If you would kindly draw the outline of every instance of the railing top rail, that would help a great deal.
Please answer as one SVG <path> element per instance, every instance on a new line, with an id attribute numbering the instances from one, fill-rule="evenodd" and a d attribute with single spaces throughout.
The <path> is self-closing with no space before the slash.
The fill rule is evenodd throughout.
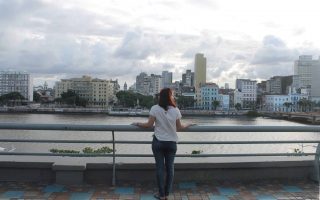
<path id="1" fill-rule="evenodd" d="M 152 132 L 153 128 L 146 129 L 137 127 L 132 125 L 91 125 L 69 124 L 34 124 L 12 123 L 0 123 L 0 129 L 28 130 L 51 130 L 74 131 L 106 131 L 129 132 Z M 299 126 L 261 126 L 243 125 L 231 126 L 227 125 L 223 126 L 201 126 L 197 125 L 188 128 L 182 132 L 320 132 L 320 126 L 303 126 L 305 125 Z"/>

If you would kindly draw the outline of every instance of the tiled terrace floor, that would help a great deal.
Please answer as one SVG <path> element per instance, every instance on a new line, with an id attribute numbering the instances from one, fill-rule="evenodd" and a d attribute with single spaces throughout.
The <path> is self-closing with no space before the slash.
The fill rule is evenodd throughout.
<path id="1" fill-rule="evenodd" d="M 243 182 L 215 182 L 217 181 L 197 183 L 199 182 L 185 182 L 175 183 L 173 192 L 169 199 L 174 200 L 255 200 L 286 200 L 290 199 L 319 200 L 319 184 L 309 180 L 289 181 L 273 180 L 271 181 Z M 0 199 L 39 199 L 62 200 L 66 199 L 77 200 L 93 199 L 96 200 L 112 199 L 116 200 L 121 199 L 148 200 L 153 200 L 153 194 L 157 191 L 156 186 L 152 183 L 148 183 L 140 184 L 138 180 L 136 183 L 131 183 L 119 184 L 115 187 L 106 184 L 78 185 L 74 185 L 70 186 L 53 184 L 35 183 L 0 182 Z"/>

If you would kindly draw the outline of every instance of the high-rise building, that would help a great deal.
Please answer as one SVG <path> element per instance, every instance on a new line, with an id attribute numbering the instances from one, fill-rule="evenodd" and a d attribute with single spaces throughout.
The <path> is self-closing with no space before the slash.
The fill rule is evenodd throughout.
<path id="1" fill-rule="evenodd" d="M 253 80 L 245 79 L 236 79 L 236 89 L 243 94 L 241 94 L 242 108 L 247 108 L 251 109 L 255 104 L 256 106 L 257 94 L 257 81 Z"/>
<path id="2" fill-rule="evenodd" d="M 313 67 L 315 66 L 320 67 L 319 64 L 319 60 L 313 60 L 311 55 L 301 55 L 300 57 L 299 55 L 299 60 L 296 60 L 294 63 L 294 76 L 295 74 L 294 81 L 295 81 L 293 85 L 299 88 L 304 88 L 312 85 L 312 75 Z"/>
<path id="3" fill-rule="evenodd" d="M 145 73 L 141 73 L 141 74 L 137 76 L 136 89 L 137 92 L 142 94 L 145 95 L 154 95 L 160 92 L 162 84 L 162 77 L 159 75 L 151 74 L 150 76 Z M 139 82 L 140 88 L 138 91 L 138 81 Z M 144 81 L 140 82 L 142 80 L 140 80 L 143 76 L 143 80 Z M 141 89 L 141 85 L 143 86 Z"/>
<path id="4" fill-rule="evenodd" d="M 288 94 L 289 90 L 289 86 L 290 88 L 292 85 L 293 76 L 275 76 L 266 81 L 266 92 L 270 94 L 279 94 L 277 95 L 284 94 L 282 95 Z"/>
<path id="5" fill-rule="evenodd" d="M 147 75 L 147 74 L 143 72 L 141 73 L 137 76 L 136 77 L 136 91 L 139 93 L 143 93 L 144 91 L 145 86 L 144 88 L 144 82 L 145 78 Z"/>
<path id="6" fill-rule="evenodd" d="M 59 98 L 63 92 L 68 92 L 66 91 L 71 90 L 78 94 L 80 98 L 83 98 L 89 101 L 88 102 L 89 106 L 96 107 L 108 107 L 109 104 L 116 101 L 115 90 L 118 86 L 115 86 L 113 81 L 98 79 L 97 78 L 93 79 L 89 76 L 84 76 L 81 78 L 62 79 L 61 81 L 56 82 L 55 87 L 55 98 Z"/>
<path id="7" fill-rule="evenodd" d="M 0 96 L 6 94 L 13 92 L 19 92 L 25 99 L 29 101 L 33 101 L 33 84 L 32 80 L 31 75 L 26 72 L 10 71 L 1 71 L 0 74 Z"/>
<path id="8" fill-rule="evenodd" d="M 268 80 L 267 79 L 266 86 L 267 92 L 270 94 L 280 94 L 282 93 L 281 80 L 282 77 L 280 76 L 275 76 L 273 77 Z"/>
<path id="9" fill-rule="evenodd" d="M 200 86 L 200 84 L 205 84 L 206 82 L 206 57 L 204 57 L 204 54 L 197 53 L 195 56 L 194 71 L 195 80 L 194 81 L 194 86 L 197 88 L 201 87 Z"/>
<path id="10" fill-rule="evenodd" d="M 320 70 L 320 56 L 319 59 L 315 63 L 312 69 L 311 89 L 311 100 L 313 101 L 320 102 Z"/>
<path id="11" fill-rule="evenodd" d="M 172 83 L 172 72 L 164 71 L 162 73 L 162 83 L 161 88 L 166 88 L 170 87 L 170 86 Z"/>
<path id="12" fill-rule="evenodd" d="M 198 54 L 195 55 L 194 71 L 194 85 L 196 93 L 196 101 L 198 105 L 201 104 L 202 99 L 201 94 L 202 96 L 200 89 L 201 85 L 206 84 L 206 59 L 203 54 L 198 53 Z"/>
<path id="13" fill-rule="evenodd" d="M 186 73 L 183 73 L 182 76 L 182 85 L 185 86 L 193 87 L 194 85 L 194 72 L 191 72 L 191 70 L 186 70 Z"/>
<path id="14" fill-rule="evenodd" d="M 162 82 L 163 79 L 162 78 L 160 75 L 151 74 L 151 84 L 149 92 L 150 95 L 154 95 L 160 93 Z M 172 72 L 171 74 L 171 81 L 172 79 Z"/>
<path id="15" fill-rule="evenodd" d="M 281 81 L 281 94 L 288 94 L 289 92 L 289 90 L 292 86 L 293 81 L 293 77 L 292 75 L 290 76 L 282 76 Z"/>

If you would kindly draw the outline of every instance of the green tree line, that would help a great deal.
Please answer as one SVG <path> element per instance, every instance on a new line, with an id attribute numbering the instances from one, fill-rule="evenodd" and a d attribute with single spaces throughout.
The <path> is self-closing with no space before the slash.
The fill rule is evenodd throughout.
<path id="1" fill-rule="evenodd" d="M 155 103 L 153 96 L 147 96 L 129 91 L 119 91 L 116 95 L 116 96 L 118 100 L 118 104 L 119 106 L 133 108 L 139 105 L 141 107 L 151 108 Z"/>

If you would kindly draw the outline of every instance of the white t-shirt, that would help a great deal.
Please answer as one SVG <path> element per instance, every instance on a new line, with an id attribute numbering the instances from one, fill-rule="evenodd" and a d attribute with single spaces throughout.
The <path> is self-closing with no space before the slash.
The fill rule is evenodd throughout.
<path id="1" fill-rule="evenodd" d="M 149 114 L 154 117 L 156 118 L 155 123 L 155 131 L 154 133 L 156 138 L 161 141 L 173 141 L 177 142 L 178 141 L 178 137 L 176 131 L 176 120 L 181 118 L 182 117 L 180 112 L 179 109 L 172 106 L 169 106 L 167 111 L 166 111 L 161 107 L 158 105 L 153 105 L 151 109 Z"/>

